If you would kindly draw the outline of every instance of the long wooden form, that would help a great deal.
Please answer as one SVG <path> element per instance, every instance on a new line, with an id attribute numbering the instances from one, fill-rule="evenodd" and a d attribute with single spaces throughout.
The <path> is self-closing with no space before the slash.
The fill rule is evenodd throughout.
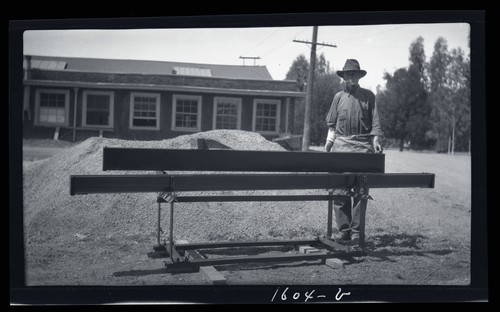
<path id="1" fill-rule="evenodd" d="M 274 151 L 209 150 L 191 150 L 140 148 L 119 148 L 103 147 L 103 171 L 113 170 L 148 171 L 213 171 L 222 172 L 226 171 L 263 172 L 350 172 L 381 173 L 385 172 L 385 154 L 359 153 L 330 153 L 308 152 Z"/>
<path id="2" fill-rule="evenodd" d="M 222 174 L 160 175 L 74 175 L 70 176 L 70 195 L 76 195 L 98 193 L 130 193 L 198 191 L 213 191 L 264 190 L 332 189 L 339 188 L 352 188 L 356 186 L 360 177 L 366 178 L 365 182 L 367 188 L 407 188 L 411 187 L 434 188 L 435 174 L 427 173 L 344 173 L 342 174 Z"/>

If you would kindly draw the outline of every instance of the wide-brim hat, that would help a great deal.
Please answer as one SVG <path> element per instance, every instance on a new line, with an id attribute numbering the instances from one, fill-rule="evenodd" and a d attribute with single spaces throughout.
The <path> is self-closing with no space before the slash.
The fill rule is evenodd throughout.
<path id="1" fill-rule="evenodd" d="M 358 61 L 354 59 L 347 59 L 345 64 L 342 70 L 338 70 L 337 73 L 338 76 L 342 78 L 344 78 L 344 73 L 347 72 L 357 72 L 360 74 L 360 78 L 364 77 L 367 73 L 365 70 L 360 69 L 360 66 Z"/>

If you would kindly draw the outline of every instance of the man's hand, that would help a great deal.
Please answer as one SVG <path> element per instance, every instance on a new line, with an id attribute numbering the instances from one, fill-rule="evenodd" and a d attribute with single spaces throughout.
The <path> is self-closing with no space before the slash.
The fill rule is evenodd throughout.
<path id="1" fill-rule="evenodd" d="M 375 151 L 375 153 L 382 153 L 383 151 L 383 149 L 379 141 L 379 137 L 378 136 L 374 136 L 372 140 L 372 144 Z"/>
<path id="2" fill-rule="evenodd" d="M 334 129 L 330 128 L 329 128 L 326 142 L 325 146 L 325 150 L 328 152 L 330 152 L 330 151 L 333 146 L 335 139 L 335 133 Z"/>
<path id="3" fill-rule="evenodd" d="M 333 147 L 333 143 L 335 142 L 331 141 L 327 141 L 325 145 L 325 150 L 326 152 L 330 152 L 331 148 Z"/>

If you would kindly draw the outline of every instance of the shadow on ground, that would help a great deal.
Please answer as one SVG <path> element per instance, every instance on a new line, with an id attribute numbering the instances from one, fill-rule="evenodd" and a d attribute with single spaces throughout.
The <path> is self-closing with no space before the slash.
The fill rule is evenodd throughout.
<path id="1" fill-rule="evenodd" d="M 388 257 L 409 256 L 429 257 L 431 255 L 436 255 L 441 256 L 452 253 L 454 250 L 447 248 L 448 249 L 428 250 L 422 249 L 420 243 L 428 238 L 428 237 L 418 234 L 411 235 L 404 233 L 394 233 L 396 234 L 371 235 L 366 243 L 366 248 L 367 256 L 378 258 L 378 261 L 398 262 L 399 261 Z M 348 265 L 365 261 L 364 257 L 349 262 Z"/>
<path id="2" fill-rule="evenodd" d="M 136 270 L 122 271 L 114 272 L 112 275 L 115 277 L 136 276 L 156 275 L 157 274 L 164 274 L 168 273 L 167 269 L 165 267 L 163 268 L 156 269 Z"/>
<path id="3" fill-rule="evenodd" d="M 416 249 L 420 249 L 419 243 L 423 240 L 427 239 L 427 237 L 419 234 L 415 234 L 411 235 L 404 233 L 395 233 L 397 234 L 392 234 L 374 235 L 369 237 L 366 243 L 366 247 L 369 248 L 392 247 L 400 247 Z"/>
<path id="4" fill-rule="evenodd" d="M 427 237 L 419 234 L 410 235 L 405 233 L 371 235 L 365 245 L 365 249 L 368 257 L 375 258 L 369 260 L 380 262 L 398 262 L 398 260 L 389 257 L 408 256 L 428 257 L 431 255 L 436 255 L 440 256 L 452 253 L 453 249 L 424 250 L 420 245 L 422 241 L 427 239 Z M 204 257 L 221 256 L 230 256 L 245 255 L 252 256 L 270 252 L 277 253 L 285 253 L 294 251 L 294 246 L 276 246 L 272 247 L 247 247 L 208 249 L 198 250 Z M 270 270 L 289 267 L 294 267 L 315 266 L 323 262 L 320 260 L 265 264 L 259 263 L 243 263 L 215 266 L 219 271 L 246 270 Z M 166 268 L 150 270 L 136 270 L 116 272 L 112 276 L 138 276 L 169 273 Z M 366 257 L 353 257 L 347 259 L 346 265 L 350 265 L 365 262 Z"/>

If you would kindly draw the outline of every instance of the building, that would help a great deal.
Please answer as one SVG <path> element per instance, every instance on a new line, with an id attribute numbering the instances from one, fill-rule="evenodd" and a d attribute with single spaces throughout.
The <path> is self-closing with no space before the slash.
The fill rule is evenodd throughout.
<path id="1" fill-rule="evenodd" d="M 237 129 L 257 132 L 270 139 L 291 132 L 295 107 L 298 100 L 305 97 L 305 93 L 300 91 L 295 81 L 273 80 L 265 66 L 245 66 L 181 63 L 172 62 L 35 56 L 25 56 L 24 71 L 23 138 L 50 138 L 77 141 L 96 136 L 134 140 L 153 140 L 171 138 L 179 135 L 216 129 Z"/>

